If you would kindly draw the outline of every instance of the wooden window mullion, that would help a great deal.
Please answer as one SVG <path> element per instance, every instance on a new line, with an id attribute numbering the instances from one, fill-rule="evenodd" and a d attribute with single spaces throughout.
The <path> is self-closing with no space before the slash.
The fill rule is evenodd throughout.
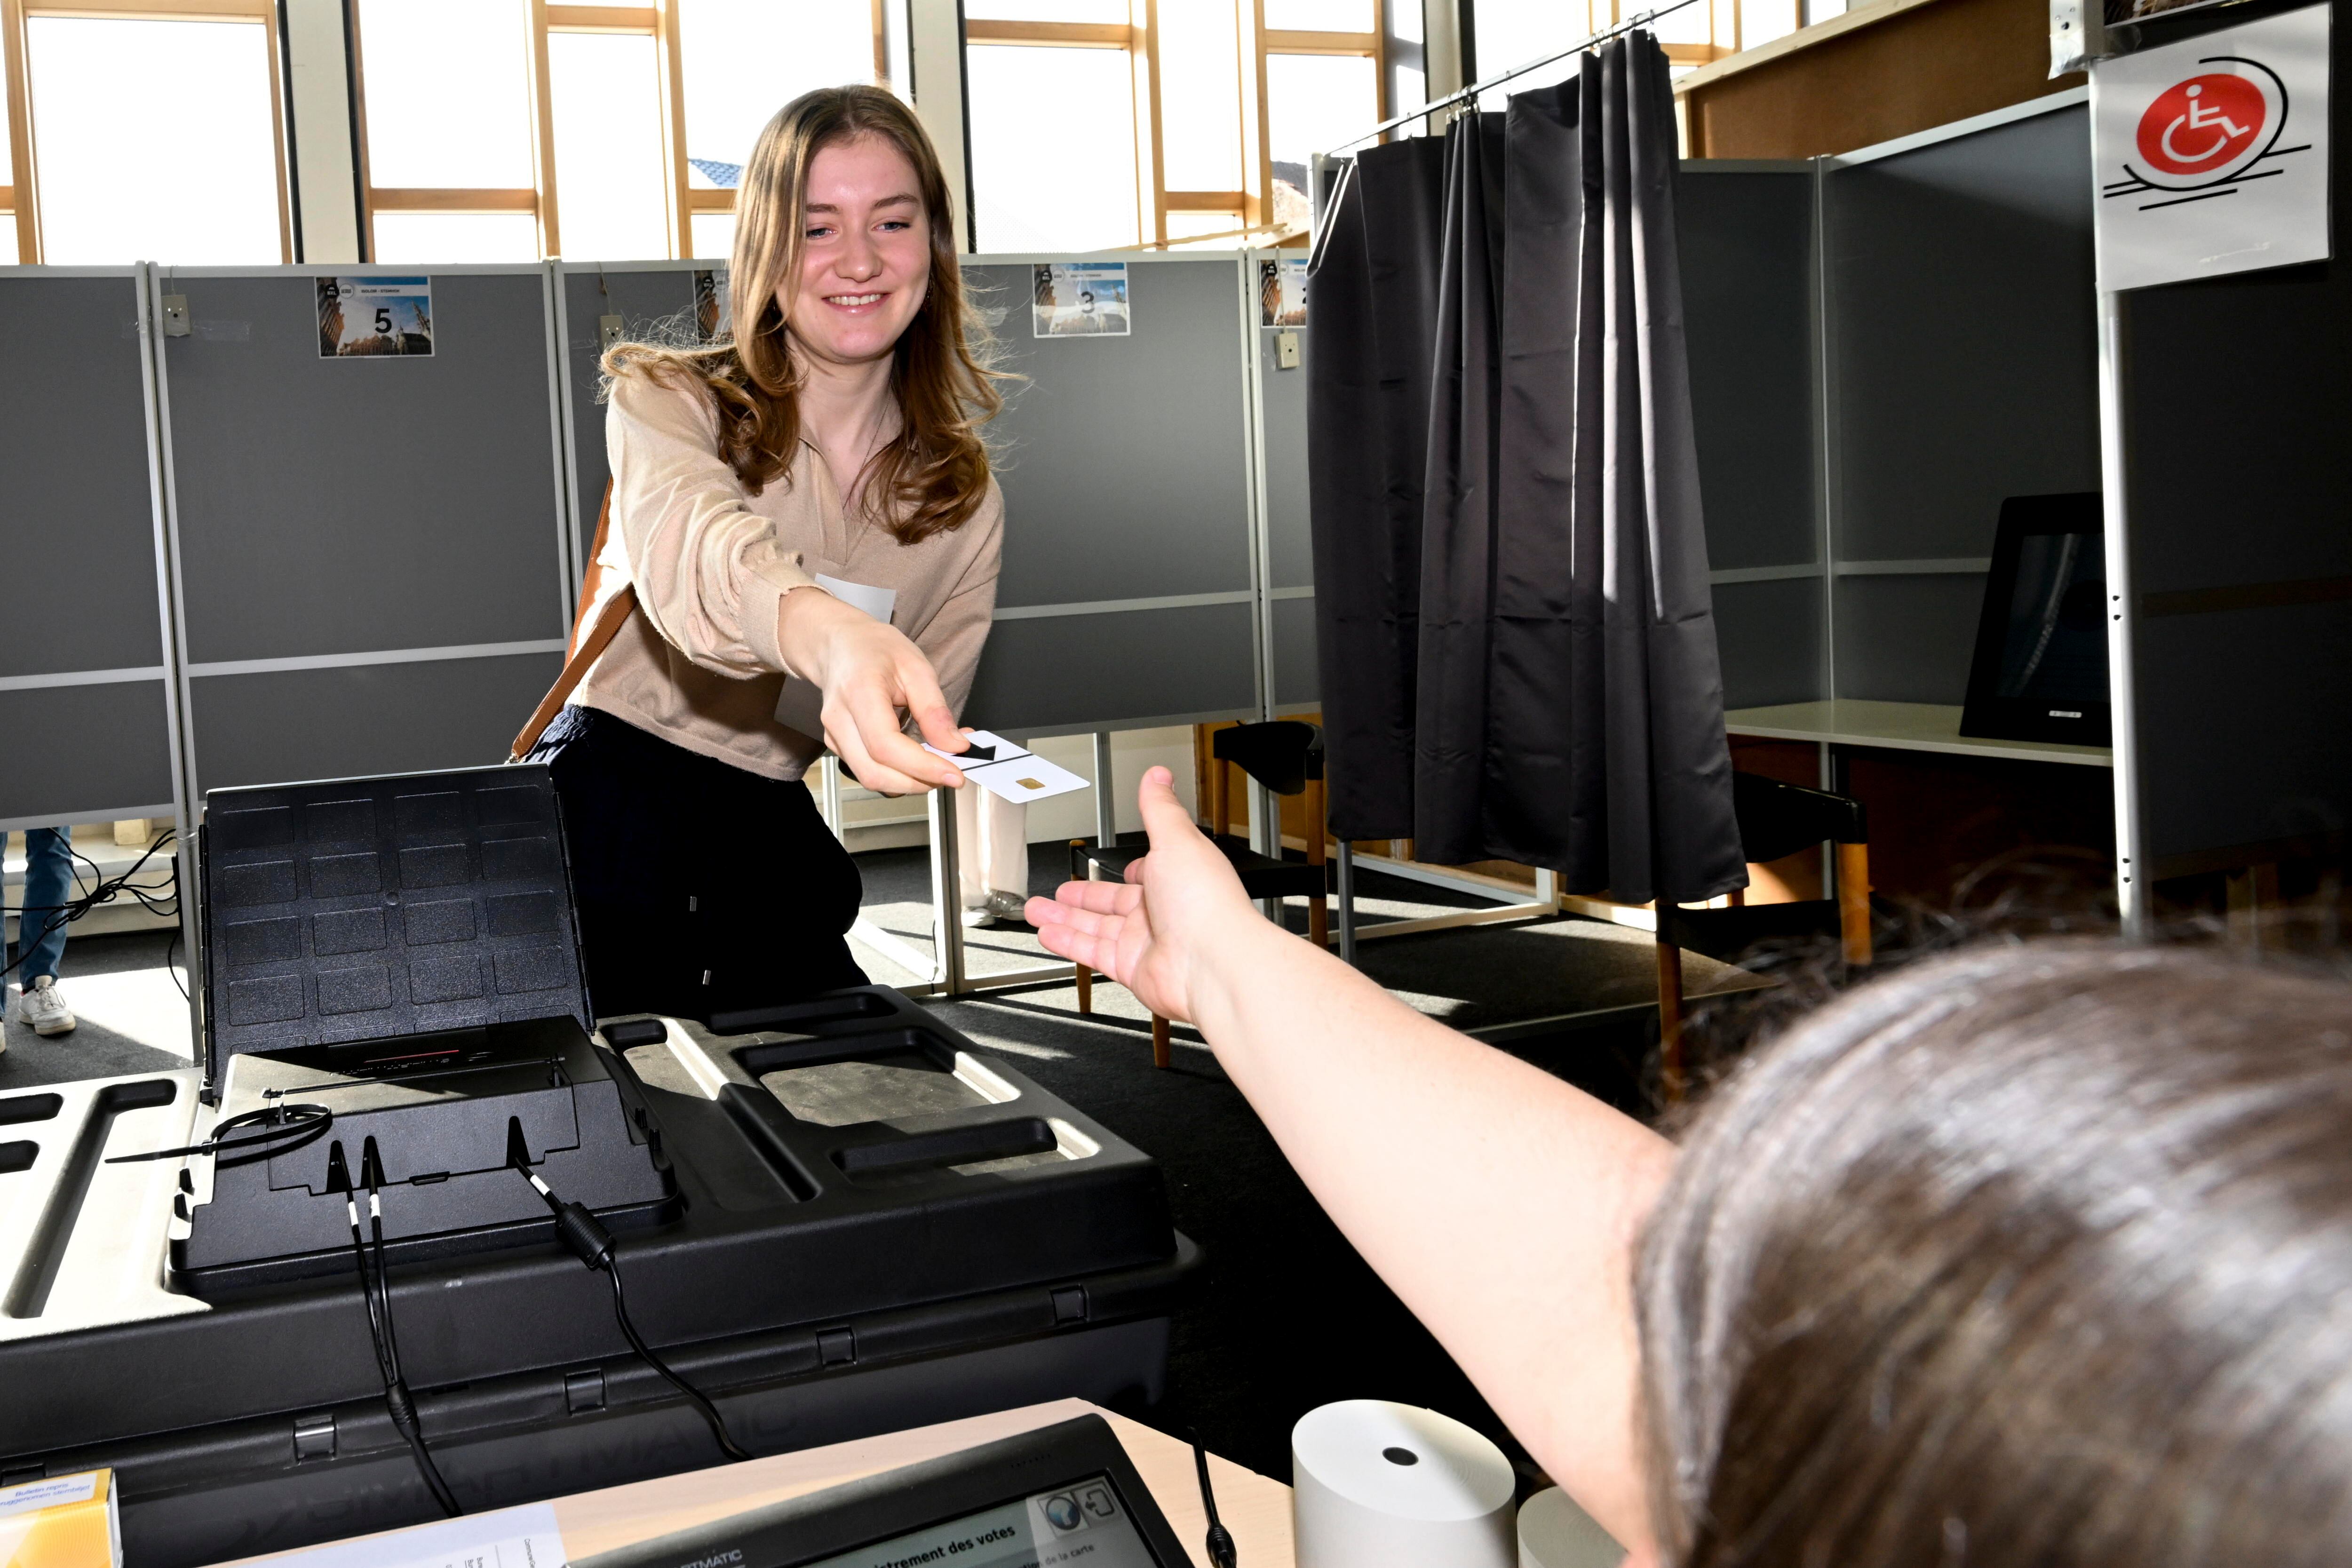
<path id="1" fill-rule="evenodd" d="M 669 186 L 668 214 L 672 233 L 671 254 L 676 259 L 693 256 L 692 222 L 684 100 L 680 13 L 681 0 L 663 0 L 658 40 L 666 133 L 669 155 L 665 161 Z"/>
<path id="2" fill-rule="evenodd" d="M 548 37 L 547 0 L 528 0 L 532 75 L 531 82 L 535 176 L 541 255 L 548 258 L 561 255 Z"/>
<path id="3" fill-rule="evenodd" d="M 0 54 L 5 54 L 5 104 L 10 132 L 12 203 L 17 235 L 17 259 L 26 265 L 38 264 L 40 255 L 37 191 L 34 175 L 24 11 L 21 0 L 0 0 Z"/>

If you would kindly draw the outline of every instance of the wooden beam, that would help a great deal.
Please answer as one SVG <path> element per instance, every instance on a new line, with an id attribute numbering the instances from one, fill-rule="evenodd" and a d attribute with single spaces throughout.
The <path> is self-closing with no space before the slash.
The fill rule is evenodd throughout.
<path id="1" fill-rule="evenodd" d="M 264 20 L 268 75 L 270 86 L 272 137 L 281 245 L 281 264 L 294 263 L 294 217 L 289 174 L 289 146 L 291 132 L 288 110 L 291 83 L 284 79 L 285 47 L 278 32 L 277 9 L 272 3 Z"/>
<path id="2" fill-rule="evenodd" d="M 1130 24 L 1092 24 L 970 20 L 965 23 L 966 38 L 971 43 L 1129 48 L 1136 47 L 1140 30 Z"/>
<path id="3" fill-rule="evenodd" d="M 690 213 L 711 212 L 730 212 L 734 210 L 737 192 L 733 189 L 711 189 L 688 188 L 685 193 L 686 206 Z"/>
<path id="4" fill-rule="evenodd" d="M 536 212 L 539 195 L 530 188 L 372 188 L 369 193 L 371 209 L 381 211 L 447 212 Z"/>
<path id="5" fill-rule="evenodd" d="M 1916 7 L 1935 0 L 1875 0 L 1869 4 L 1708 64 L 1675 82 L 1674 90 L 1678 96 L 1799 50 L 1804 49 Z"/>
<path id="6" fill-rule="evenodd" d="M 680 0 L 665 0 L 660 8 L 660 29 L 657 38 L 665 141 L 667 144 L 666 176 L 670 196 L 667 214 L 673 258 L 694 256 L 684 99 L 681 36 Z"/>
<path id="7" fill-rule="evenodd" d="M 17 259 L 26 266 L 40 262 L 37 191 L 34 176 L 33 141 L 29 114 L 28 76 L 25 52 L 24 16 L 20 0 L 0 0 L 0 55 L 5 55 L 5 85 L 11 143 L 12 203 L 17 236 Z"/>
<path id="8" fill-rule="evenodd" d="M 1377 58 L 1381 52 L 1381 36 L 1377 33 L 1356 33 L 1282 29 L 1268 29 L 1263 35 L 1265 52 L 1286 54 L 1329 54 L 1370 56 Z"/>
<path id="9" fill-rule="evenodd" d="M 141 20 L 204 20 L 246 22 L 276 20 L 275 0 L 31 0 L 23 7 L 26 16 Z"/>
<path id="10" fill-rule="evenodd" d="M 1246 191 L 1170 191 L 1165 194 L 1165 205 L 1169 211 L 1242 212 L 1249 199 Z"/>
<path id="11" fill-rule="evenodd" d="M 662 30 L 664 7 L 555 4 L 546 5 L 546 26 L 551 31 L 635 34 L 641 35 L 657 34 Z"/>
<path id="12" fill-rule="evenodd" d="M 541 255 L 551 258 L 561 254 L 547 20 L 548 0 L 529 0 L 529 42 L 531 58 L 531 124 L 533 131 L 535 179 Z"/>

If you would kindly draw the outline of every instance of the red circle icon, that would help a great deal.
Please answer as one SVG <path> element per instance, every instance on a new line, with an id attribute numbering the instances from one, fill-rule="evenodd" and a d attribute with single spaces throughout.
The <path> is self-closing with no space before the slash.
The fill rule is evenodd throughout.
<path id="1" fill-rule="evenodd" d="M 2157 173 L 2177 178 L 2221 174 L 2254 154 L 2262 145 L 2270 110 L 2263 91 L 2253 80 L 2233 74 L 2208 74 L 2187 79 L 2159 94 L 2140 119 L 2136 139 L 2139 156 Z"/>

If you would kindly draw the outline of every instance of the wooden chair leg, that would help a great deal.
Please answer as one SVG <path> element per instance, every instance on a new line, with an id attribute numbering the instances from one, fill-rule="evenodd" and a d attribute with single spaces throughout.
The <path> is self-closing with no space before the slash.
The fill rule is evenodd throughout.
<path id="1" fill-rule="evenodd" d="M 1837 845 L 1837 896 L 1844 961 L 1851 966 L 1870 965 L 1874 957 L 1869 901 L 1870 888 L 1866 845 L 1841 843 Z"/>
<path id="2" fill-rule="evenodd" d="M 1166 1068 L 1171 1066 L 1171 1025 L 1169 1019 L 1154 1014 L 1151 1022 L 1151 1035 L 1154 1067 L 1158 1068 Z"/>
<path id="3" fill-rule="evenodd" d="M 1683 1054 L 1683 969 L 1681 950 L 1671 942 L 1661 940 L 1656 943 L 1663 1099 L 1669 1104 L 1679 1104 L 1685 1097 L 1685 1086 Z"/>
<path id="4" fill-rule="evenodd" d="M 1090 1016 L 1092 1009 L 1092 973 L 1087 965 L 1081 963 L 1074 965 L 1078 1013 Z"/>
<path id="5" fill-rule="evenodd" d="M 1306 793 L 1306 817 L 1307 859 L 1320 872 L 1327 864 L 1327 832 L 1328 799 L 1325 782 L 1319 778 L 1309 780 Z M 1328 886 L 1313 897 L 1308 905 L 1309 938 L 1319 947 L 1328 946 Z"/>
<path id="6" fill-rule="evenodd" d="M 1310 941 L 1319 947 L 1328 947 L 1328 895 L 1318 894 L 1308 900 L 1307 910 Z"/>

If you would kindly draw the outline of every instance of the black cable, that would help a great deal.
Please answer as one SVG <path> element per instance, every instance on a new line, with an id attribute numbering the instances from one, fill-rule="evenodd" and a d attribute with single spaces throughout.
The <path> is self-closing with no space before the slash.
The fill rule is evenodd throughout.
<path id="1" fill-rule="evenodd" d="M 752 1456 L 735 1442 L 716 1408 L 707 1397 L 667 1364 L 642 1339 L 627 1312 L 621 1276 L 614 1261 L 609 1258 L 605 1268 L 611 1281 L 615 1319 L 633 1350 L 643 1361 L 689 1400 L 707 1423 L 723 1454 L 731 1461 L 748 1461 Z"/>
<path id="2" fill-rule="evenodd" d="M 77 895 L 63 905 L 1 910 L 19 916 L 18 957 L 0 965 L 0 977 L 16 970 L 44 938 L 102 905 L 111 903 L 126 892 L 148 912 L 173 919 L 179 913 L 175 861 L 172 869 L 173 893 L 167 898 L 152 889 L 134 885 L 132 880 L 159 851 L 175 840 L 176 830 L 167 829 L 150 844 L 136 862 L 114 878 L 103 878 L 96 863 L 68 844 L 68 856 L 88 867 L 96 883 L 88 892 L 81 891 L 81 873 L 78 868 L 73 874 Z M 53 911 L 39 931 L 28 941 L 23 934 L 23 927 L 32 911 L 46 909 Z"/>
<path id="3" fill-rule="evenodd" d="M 139 1163 L 179 1156 L 220 1155 L 229 1150 L 252 1149 L 257 1152 L 219 1160 L 220 1165 L 236 1165 L 294 1151 L 325 1134 L 334 1120 L 331 1110 L 317 1104 L 279 1102 L 217 1122 L 211 1137 L 196 1144 L 112 1157 L 106 1163 Z M 237 1138 L 227 1136 L 251 1126 L 264 1129 L 251 1136 Z"/>
<path id="4" fill-rule="evenodd" d="M 635 1353 L 691 1403 L 709 1426 L 723 1455 L 731 1461 L 745 1461 L 752 1457 L 734 1440 L 714 1404 L 658 1356 L 640 1335 L 628 1313 L 612 1236 L 584 1205 L 561 1199 L 538 1174 L 530 1170 L 520 1151 L 513 1155 L 512 1167 L 527 1179 L 553 1213 L 558 1238 L 592 1270 L 605 1270 L 610 1277 L 616 1322 Z"/>
<path id="5" fill-rule="evenodd" d="M 373 1137 L 363 1144 L 362 1167 L 370 1195 L 369 1218 L 373 1239 L 374 1276 L 371 1280 L 368 1250 L 361 1237 L 355 1196 L 345 1174 L 347 1211 L 388 1413 L 396 1430 L 404 1440 L 426 1485 L 446 1514 L 454 1518 L 463 1511 L 436 1467 L 425 1441 L 414 1399 L 400 1368 L 390 1297 L 380 1198 L 383 1173 Z M 341 1154 L 339 1143 L 331 1161 L 331 1183 Z"/>
<path id="6" fill-rule="evenodd" d="M 1199 1486 L 1208 1525 L 1205 1546 L 1213 1568 L 1237 1568 L 1237 1548 L 1231 1534 L 1221 1523 L 1213 1494 L 1206 1451 L 1196 1433 L 1189 1426 L 1184 1429 L 1193 1449 Z"/>

